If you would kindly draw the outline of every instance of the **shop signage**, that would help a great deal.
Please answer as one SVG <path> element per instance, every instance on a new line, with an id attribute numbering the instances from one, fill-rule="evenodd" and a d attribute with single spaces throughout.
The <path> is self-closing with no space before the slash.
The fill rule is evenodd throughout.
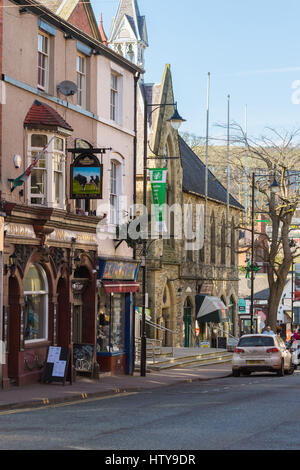
<path id="1" fill-rule="evenodd" d="M 157 228 L 160 233 L 165 231 L 164 217 L 164 213 L 166 198 L 166 190 L 167 168 L 158 168 L 156 169 L 149 169 L 152 192 L 153 201 L 155 212 L 155 217 Z"/>
<path id="2" fill-rule="evenodd" d="M 133 262 L 117 261 L 111 260 L 99 259 L 99 264 L 98 279 L 107 280 L 136 280 L 138 275 L 139 267 L 140 264 L 137 262 Z"/>
<path id="3" fill-rule="evenodd" d="M 90 244 L 94 245 L 97 244 L 96 234 L 84 232 L 75 232 L 67 230 L 59 229 L 54 229 L 54 231 L 48 236 L 47 240 L 50 240 L 64 242 L 70 242 L 73 240 L 72 239 L 76 238 L 76 243 L 79 244 L 84 244 L 88 245 Z"/>
<path id="4" fill-rule="evenodd" d="M 136 316 L 137 314 L 140 320 L 141 318 L 142 320 L 143 308 L 144 307 L 135 307 Z M 149 321 L 151 320 L 151 310 L 149 308 L 145 308 L 145 312 L 146 320 Z"/>
<path id="5" fill-rule="evenodd" d="M 102 193 L 103 183 L 103 166 L 95 155 L 86 153 L 83 153 L 78 156 L 70 167 L 70 199 L 102 199 L 103 197 Z"/>
<path id="6" fill-rule="evenodd" d="M 36 238 L 36 236 L 32 225 L 28 225 L 16 223 L 6 223 L 4 226 L 4 230 L 6 231 L 6 235 L 9 236 L 15 237 L 30 238 Z"/>
<path id="7" fill-rule="evenodd" d="M 298 263 L 296 263 L 295 266 L 295 286 L 294 299 L 295 301 L 299 301 L 300 299 L 300 264 Z"/>

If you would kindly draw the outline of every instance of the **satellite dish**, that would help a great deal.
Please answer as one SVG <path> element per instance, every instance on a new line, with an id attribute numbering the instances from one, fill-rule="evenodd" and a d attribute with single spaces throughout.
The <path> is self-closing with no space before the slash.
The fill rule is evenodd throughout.
<path id="1" fill-rule="evenodd" d="M 66 96 L 72 96 L 77 93 L 78 89 L 77 85 L 74 82 L 66 80 L 58 84 L 57 87 L 58 92 Z"/>

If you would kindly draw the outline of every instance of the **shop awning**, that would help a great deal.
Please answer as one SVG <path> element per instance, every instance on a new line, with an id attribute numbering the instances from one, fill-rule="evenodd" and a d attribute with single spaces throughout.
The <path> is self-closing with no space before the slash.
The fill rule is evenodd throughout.
<path id="1" fill-rule="evenodd" d="M 203 323 L 211 322 L 214 323 L 222 323 L 228 321 L 228 310 L 224 303 L 217 297 L 210 296 L 198 294 L 196 297 L 196 318 L 198 322 Z"/>
<path id="2" fill-rule="evenodd" d="M 102 281 L 103 288 L 106 293 L 125 293 L 138 292 L 139 290 L 139 283 L 134 281 Z"/>

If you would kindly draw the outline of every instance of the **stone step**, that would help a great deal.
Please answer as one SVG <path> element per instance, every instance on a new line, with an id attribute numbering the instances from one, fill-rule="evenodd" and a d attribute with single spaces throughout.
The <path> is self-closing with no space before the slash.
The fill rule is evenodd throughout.
<path id="1" fill-rule="evenodd" d="M 232 353 L 225 351 L 221 351 L 219 352 L 205 353 L 198 355 L 192 355 L 177 357 L 172 357 L 167 360 L 164 358 L 158 359 L 153 363 L 152 361 L 148 361 L 146 366 L 148 370 L 157 371 L 174 368 L 183 367 L 194 367 L 212 364 L 227 363 L 232 361 Z M 137 363 L 136 369 L 138 370 L 139 367 Z"/>

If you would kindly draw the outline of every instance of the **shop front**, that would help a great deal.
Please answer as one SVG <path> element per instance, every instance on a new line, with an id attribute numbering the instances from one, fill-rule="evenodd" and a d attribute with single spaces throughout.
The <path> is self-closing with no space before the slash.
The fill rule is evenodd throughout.
<path id="1" fill-rule="evenodd" d="M 95 343 L 96 333 L 96 302 L 89 301 L 96 298 L 96 265 L 95 223 L 87 220 L 86 232 L 79 230 L 80 217 L 73 215 L 68 216 L 67 226 L 74 224 L 74 230 L 63 229 L 67 217 L 61 211 L 42 209 L 29 209 L 25 206 L 15 206 L 11 211 L 7 210 L 7 216 L 5 226 L 5 241 L 3 301 L 3 336 L 6 352 L 6 362 L 3 372 L 3 388 L 9 388 L 10 384 L 23 385 L 38 382 L 41 376 L 49 346 L 60 346 L 72 349 L 75 335 L 83 341 Z M 74 320 L 80 303 L 80 324 Z M 79 284 L 83 289 L 78 293 L 76 289 Z"/>
<path id="2" fill-rule="evenodd" d="M 139 285 L 137 281 L 139 266 L 138 262 L 128 260 L 99 258 L 98 272 L 97 293 L 98 310 L 97 321 L 97 358 L 100 368 L 100 372 L 110 372 L 113 374 L 132 374 L 134 365 L 134 335 L 135 313 L 133 307 L 133 296 L 139 289 Z"/>
<path id="3" fill-rule="evenodd" d="M 224 324 L 228 323 L 229 319 L 228 314 L 228 310 L 226 306 L 222 300 L 217 297 L 202 294 L 198 294 L 195 299 L 196 305 L 196 319 L 199 326 L 205 325 L 209 326 L 206 339 L 210 341 L 210 346 L 214 348 L 226 348 L 227 340 L 226 336 L 222 335 L 223 330 L 224 332 Z"/>

